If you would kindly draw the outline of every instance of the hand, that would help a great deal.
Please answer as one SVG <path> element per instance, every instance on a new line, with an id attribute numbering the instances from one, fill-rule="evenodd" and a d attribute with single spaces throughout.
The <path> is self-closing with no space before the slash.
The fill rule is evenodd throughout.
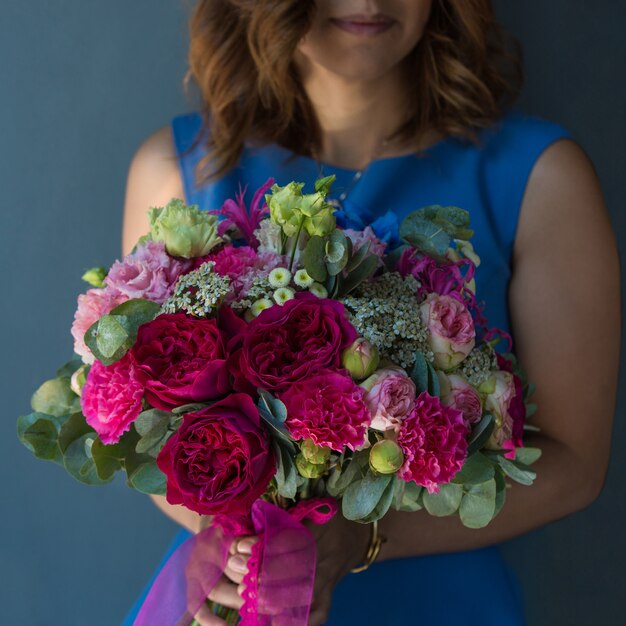
<path id="1" fill-rule="evenodd" d="M 246 565 L 251 552 L 251 548 L 258 537 L 238 537 L 231 544 L 229 550 L 230 555 L 223 576 L 211 592 L 208 599 L 224 607 L 239 610 L 243 603 L 241 592 L 243 588 L 242 581 L 247 569 Z M 213 614 L 209 606 L 205 603 L 194 617 L 199 626 L 224 626 L 228 623 L 223 619 Z M 200 531 L 211 524 L 211 518 L 203 516 L 200 526 Z"/>

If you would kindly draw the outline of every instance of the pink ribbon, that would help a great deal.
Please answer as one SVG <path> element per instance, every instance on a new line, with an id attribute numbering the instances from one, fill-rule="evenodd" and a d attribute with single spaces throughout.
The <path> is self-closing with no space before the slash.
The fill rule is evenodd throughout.
<path id="1" fill-rule="evenodd" d="M 245 579 L 244 604 L 240 610 L 241 626 L 306 626 L 312 600 L 316 561 L 316 543 L 312 534 L 301 522 L 306 518 L 319 525 L 328 522 L 337 511 L 337 502 L 331 498 L 319 498 L 300 502 L 288 511 L 261 500 L 254 503 L 251 516 L 252 526 L 259 539 L 253 546 Z M 245 533 L 243 528 L 236 530 L 225 526 L 212 526 L 189 538 L 175 551 L 162 569 L 150 590 L 132 626 L 188 626 L 224 573 L 231 543 L 238 536 Z"/>

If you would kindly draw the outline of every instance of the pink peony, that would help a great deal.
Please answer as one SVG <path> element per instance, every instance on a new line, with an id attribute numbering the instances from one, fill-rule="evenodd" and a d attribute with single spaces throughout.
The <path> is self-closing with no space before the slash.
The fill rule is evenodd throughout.
<path id="1" fill-rule="evenodd" d="M 463 377 L 455 374 L 446 375 L 442 372 L 438 372 L 442 392 L 441 397 L 442 404 L 446 406 L 450 406 L 462 412 L 467 424 L 471 425 L 480 421 L 482 417 L 482 402 L 478 393 Z"/>
<path id="2" fill-rule="evenodd" d="M 81 356 L 83 362 L 87 364 L 94 363 L 95 359 L 91 351 L 84 342 L 84 336 L 90 326 L 117 306 L 128 300 L 128 296 L 124 295 L 109 287 L 89 289 L 86 293 L 78 295 L 78 306 L 74 316 L 71 332 L 74 339 L 74 352 Z"/>
<path id="3" fill-rule="evenodd" d="M 96 359 L 91 367 L 81 393 L 81 402 L 82 410 L 87 422 L 98 434 L 104 444 L 114 444 L 119 441 L 123 433 L 129 430 L 131 425 L 142 410 L 142 401 L 144 390 L 131 352 L 127 352 L 124 357 L 110 365 L 106 366 Z"/>
<path id="4" fill-rule="evenodd" d="M 371 417 L 364 399 L 365 390 L 355 383 L 345 370 L 338 372 L 322 369 L 315 374 L 290 386 L 280 397 L 287 407 L 287 418 L 285 424 L 292 436 L 297 439 L 312 439 L 315 444 L 341 452 L 346 447 L 354 450 L 364 443 Z"/>
<path id="5" fill-rule="evenodd" d="M 509 403 L 508 412 L 512 420 L 511 438 L 504 441 L 503 448 L 510 450 L 504 455 L 508 458 L 515 458 L 515 448 L 523 447 L 523 438 L 524 426 L 526 418 L 526 408 L 524 400 L 523 383 L 520 377 L 514 373 L 511 362 L 500 354 L 496 352 L 496 357 L 498 365 L 502 370 L 509 372 L 513 375 L 515 393 Z"/>
<path id="6" fill-rule="evenodd" d="M 200 514 L 209 515 L 249 516 L 252 505 L 264 492 L 276 470 L 275 458 L 268 433 L 262 425 L 257 407 L 247 394 L 233 393 L 203 409 L 185 414 L 181 426 L 167 441 L 157 458 L 157 466 L 167 476 L 166 497 L 169 504 L 181 504 Z"/>
<path id="7" fill-rule="evenodd" d="M 362 230 L 355 230 L 347 228 L 343 229 L 343 234 L 350 238 L 353 245 L 353 249 L 356 250 L 368 242 L 370 242 L 370 246 L 368 254 L 373 254 L 379 257 L 379 266 L 383 264 L 383 259 L 387 244 L 379 239 L 376 235 L 371 226 L 367 226 Z"/>
<path id="8" fill-rule="evenodd" d="M 111 288 L 125 294 L 128 298 L 147 299 L 162 305 L 172 292 L 179 276 L 188 270 L 192 263 L 188 260 L 171 256 L 165 251 L 165 244 L 161 241 L 148 240 L 138 247 L 135 252 L 128 255 L 121 261 L 116 261 L 111 268 L 104 282 Z"/>
<path id="9" fill-rule="evenodd" d="M 414 382 L 400 366 L 390 366 L 378 370 L 360 384 L 366 391 L 365 399 L 372 416 L 371 428 L 383 431 L 390 430 L 399 430 L 402 420 L 406 418 L 411 411 L 416 397 L 416 388 Z"/>
<path id="10" fill-rule="evenodd" d="M 284 391 L 293 384 L 306 379 L 318 370 L 326 368 L 340 368 L 342 350 L 348 346 L 357 338 L 357 332 L 347 319 L 343 304 L 335 300 L 318 297 L 309 292 L 296 292 L 294 298 L 287 301 L 281 306 L 276 305 L 264 310 L 249 323 L 240 337 L 240 346 L 229 359 L 229 366 L 234 376 L 235 389 L 253 394 L 258 386 L 270 391 Z"/>
<path id="11" fill-rule="evenodd" d="M 425 301 L 420 305 L 421 321 L 429 332 L 429 344 L 434 356 L 434 366 L 440 369 L 447 370 L 454 368 L 468 355 L 475 345 L 475 330 L 473 320 L 470 313 L 463 303 L 453 297 L 445 295 L 441 296 L 433 293 L 428 295 Z"/>
<path id="12" fill-rule="evenodd" d="M 182 313 L 158 315 L 155 319 L 140 326 L 133 350 L 138 367 L 144 379 L 147 400 L 155 408 L 167 410 L 192 402 L 201 402 L 216 399 L 230 391 L 229 375 L 226 365 L 226 334 L 219 328 L 216 319 L 201 319 Z"/>
<path id="13" fill-rule="evenodd" d="M 401 447 L 405 456 L 405 462 L 399 472 L 399 477 L 406 481 L 412 481 L 425 487 L 429 493 L 438 493 L 440 485 L 450 482 L 462 467 L 467 455 L 467 441 L 468 429 L 460 410 L 442 405 L 438 397 L 432 396 L 423 391 L 416 399 L 412 412 L 403 422 L 396 441 Z"/>

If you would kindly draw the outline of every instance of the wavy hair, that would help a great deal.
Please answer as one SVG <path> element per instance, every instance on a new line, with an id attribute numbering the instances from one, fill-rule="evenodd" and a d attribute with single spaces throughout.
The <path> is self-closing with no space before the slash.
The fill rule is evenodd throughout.
<path id="1" fill-rule="evenodd" d="M 197 182 L 201 183 L 221 177 L 238 163 L 246 139 L 253 138 L 261 142 L 276 142 L 298 154 L 308 147 L 307 155 L 317 154 L 321 143 L 321 132 L 314 109 L 300 82 L 293 58 L 298 43 L 309 30 L 315 11 L 315 0 L 198 0 L 190 16 L 189 68 L 184 81 L 186 91 L 192 81 L 197 86 L 201 98 L 202 130 L 192 148 L 204 137 L 207 150 L 196 171 Z M 521 50 L 518 42 L 497 23 L 490 0 L 433 0 L 430 17 L 423 36 L 405 61 L 411 76 L 411 117 L 391 136 L 404 140 L 420 139 L 424 131 L 432 129 L 442 134 L 478 142 L 477 130 L 493 125 L 518 97 L 523 81 Z"/>

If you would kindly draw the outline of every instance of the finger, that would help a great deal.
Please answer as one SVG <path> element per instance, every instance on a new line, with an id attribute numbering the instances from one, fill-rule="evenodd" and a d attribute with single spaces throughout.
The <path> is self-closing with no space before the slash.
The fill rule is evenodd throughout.
<path id="1" fill-rule="evenodd" d="M 258 536 L 247 536 L 245 537 L 241 537 L 236 540 L 235 545 L 236 552 L 242 554 L 251 555 L 252 546 L 258 541 Z"/>
<path id="2" fill-rule="evenodd" d="M 209 599 L 229 608 L 239 609 L 242 605 L 243 601 L 237 590 L 237 586 L 223 577 L 222 577 L 211 591 L 209 595 Z"/>
<path id="3" fill-rule="evenodd" d="M 194 619 L 202 626 L 225 626 L 226 622 L 220 618 L 213 614 L 209 606 L 204 602 L 199 611 L 195 614 Z"/>
<path id="4" fill-rule="evenodd" d="M 244 577 L 248 570 L 247 565 L 248 557 L 240 554 L 236 554 L 228 559 L 224 574 L 234 583 L 238 584 L 242 582 Z"/>

